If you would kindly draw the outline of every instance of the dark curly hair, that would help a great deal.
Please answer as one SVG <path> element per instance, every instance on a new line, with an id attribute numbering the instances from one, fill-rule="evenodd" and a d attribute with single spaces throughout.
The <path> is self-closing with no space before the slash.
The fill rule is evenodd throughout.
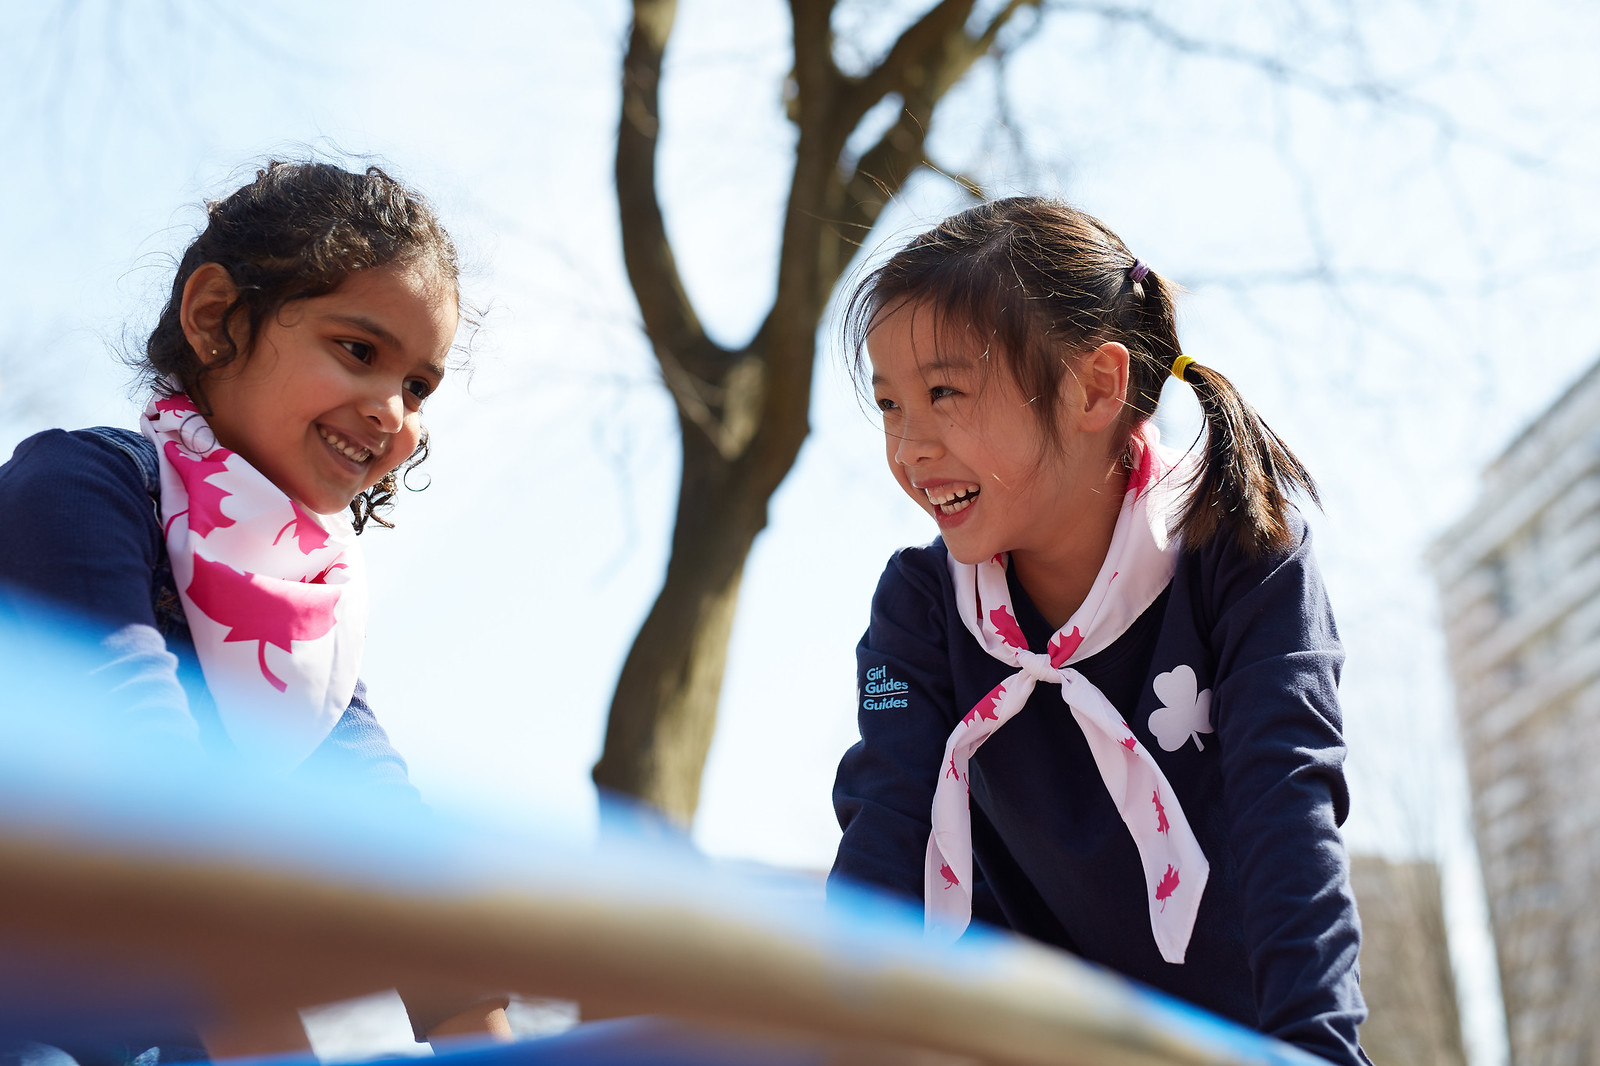
<path id="1" fill-rule="evenodd" d="M 1128 393 L 1123 422 L 1125 435 L 1154 414 L 1165 381 L 1181 354 L 1175 319 L 1176 287 L 1137 261 L 1118 236 L 1096 218 L 1061 202 L 1030 195 L 986 202 L 955 215 L 912 240 L 859 282 L 847 302 L 842 325 L 861 381 L 867 335 L 882 314 L 924 300 L 945 321 L 994 339 L 1000 362 L 1028 397 L 1056 396 L 1074 355 L 1109 341 L 1122 342 L 1130 352 Z M 1179 370 L 1200 404 L 1206 423 L 1205 453 L 1195 488 L 1179 527 L 1188 547 L 1196 550 L 1220 535 L 1229 535 L 1250 556 L 1289 547 L 1288 496 L 1297 491 L 1316 503 L 1316 487 L 1308 471 L 1222 374 L 1192 362 Z M 1029 404 L 1049 443 L 1059 444 L 1057 404 Z"/>
<path id="2" fill-rule="evenodd" d="M 272 161 L 257 171 L 254 180 L 224 198 L 206 203 L 207 224 L 180 259 L 169 298 L 137 364 L 143 384 L 158 394 L 171 393 L 174 383 L 193 400 L 203 415 L 211 413 L 204 386 L 208 376 L 249 352 L 261 326 L 289 302 L 328 294 L 356 271 L 393 264 L 427 264 L 459 292 L 459 270 L 455 247 L 428 202 L 374 165 L 355 173 L 328 163 Z M 238 292 L 222 319 L 243 326 L 242 346 L 225 330 L 223 344 L 210 362 L 203 362 L 184 334 L 180 313 L 185 286 L 197 267 L 214 262 L 226 270 Z M 398 476 L 392 472 L 349 504 L 357 533 L 370 521 L 389 527 L 386 515 L 405 476 L 428 456 L 426 433 Z"/>

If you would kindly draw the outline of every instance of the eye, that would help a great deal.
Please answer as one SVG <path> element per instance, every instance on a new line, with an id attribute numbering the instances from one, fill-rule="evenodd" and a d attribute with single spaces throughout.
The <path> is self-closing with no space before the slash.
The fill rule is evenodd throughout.
<path id="1" fill-rule="evenodd" d="M 364 342 L 347 340 L 338 342 L 358 361 L 365 363 L 371 362 L 373 357 L 373 346 Z"/>
<path id="2" fill-rule="evenodd" d="M 959 390 L 946 385 L 936 385 L 930 387 L 929 392 L 930 400 L 934 401 L 959 395 Z"/>
<path id="3" fill-rule="evenodd" d="M 419 403 L 427 398 L 433 390 L 432 384 L 423 379 L 414 378 L 406 381 L 404 387 L 408 392 L 417 399 Z"/>
<path id="4" fill-rule="evenodd" d="M 886 413 L 898 409 L 894 401 L 886 397 L 878 397 L 875 402 L 880 411 Z"/>

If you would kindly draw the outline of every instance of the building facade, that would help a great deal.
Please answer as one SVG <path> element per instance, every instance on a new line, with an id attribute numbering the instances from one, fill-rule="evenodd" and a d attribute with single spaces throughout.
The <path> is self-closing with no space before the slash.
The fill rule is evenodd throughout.
<path id="1" fill-rule="evenodd" d="M 1438 539 L 1432 551 L 1473 798 L 1475 830 L 1486 883 L 1514 1066 L 1600 1066 L 1600 816 L 1600 364 L 1595 365 L 1508 447 L 1483 475 L 1481 496 L 1471 511 Z"/>
<path id="2" fill-rule="evenodd" d="M 1453 974 L 1450 962 L 1438 865 L 1427 861 L 1394 862 L 1375 855 L 1351 856 L 1351 879 L 1362 923 L 1361 983 L 1370 1016 L 1359 1032 L 1362 1045 L 1377 1066 L 1462 1066 L 1466 1064 Z"/>

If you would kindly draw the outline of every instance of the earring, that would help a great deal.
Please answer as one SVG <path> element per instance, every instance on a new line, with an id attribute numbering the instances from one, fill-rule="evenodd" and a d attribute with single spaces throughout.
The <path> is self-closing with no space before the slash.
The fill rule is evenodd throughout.
<path id="1" fill-rule="evenodd" d="M 212 348 L 210 354 L 214 357 L 218 356 L 218 349 Z"/>

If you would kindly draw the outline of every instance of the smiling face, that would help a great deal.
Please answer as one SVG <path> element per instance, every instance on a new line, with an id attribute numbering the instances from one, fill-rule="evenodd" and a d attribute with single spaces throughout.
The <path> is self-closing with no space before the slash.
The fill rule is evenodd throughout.
<path id="1" fill-rule="evenodd" d="M 941 323 L 925 303 L 897 307 L 876 317 L 867 339 L 875 401 L 882 414 L 889 468 L 905 492 L 937 521 L 948 550 L 961 563 L 975 564 L 1006 551 L 1017 557 L 1053 558 L 1084 526 L 1103 527 L 1109 471 L 1105 414 L 1072 374 L 1065 375 L 1062 397 L 1032 398 L 1024 395 L 1010 373 L 965 332 Z M 1046 440 L 1032 404 L 1059 403 L 1061 440 Z"/>
<path id="2" fill-rule="evenodd" d="M 440 384 L 457 322 L 457 301 L 452 285 L 427 266 L 390 265 L 354 272 L 330 293 L 290 302 L 269 317 L 249 343 L 246 355 L 208 375 L 204 384 L 211 411 L 207 419 L 220 444 L 240 454 L 286 494 L 317 514 L 336 514 L 406 460 L 421 441 L 421 401 Z M 209 281 L 196 272 L 197 300 Z M 208 283 L 227 286 L 225 277 Z"/>

